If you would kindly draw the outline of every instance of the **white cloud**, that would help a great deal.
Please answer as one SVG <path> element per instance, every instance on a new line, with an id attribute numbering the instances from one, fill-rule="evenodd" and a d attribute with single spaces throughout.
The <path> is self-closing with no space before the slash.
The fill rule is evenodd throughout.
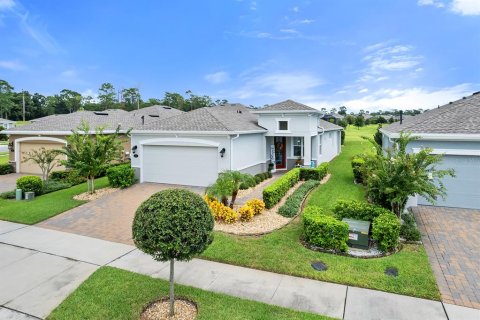
<path id="1" fill-rule="evenodd" d="M 280 29 L 280 32 L 285 33 L 295 34 L 299 32 L 298 31 L 294 29 Z"/>
<path id="2" fill-rule="evenodd" d="M 15 60 L 0 60 L 0 68 L 6 69 L 14 71 L 18 71 L 26 69 L 26 67 L 21 63 Z"/>
<path id="3" fill-rule="evenodd" d="M 85 98 L 91 97 L 92 98 L 92 102 L 99 102 L 98 97 L 98 92 L 94 91 L 90 88 L 82 92 L 81 93 L 82 97 Z"/>
<path id="4" fill-rule="evenodd" d="M 229 80 L 229 78 L 230 78 L 228 73 L 223 71 L 219 71 L 221 72 L 217 72 L 205 75 L 204 79 L 205 78 L 208 81 L 214 84 L 220 84 L 225 82 Z"/>
<path id="5" fill-rule="evenodd" d="M 16 4 L 15 1 L 11 0 L 0 0 L 0 11 L 6 11 L 10 10 L 14 8 Z"/>
<path id="6" fill-rule="evenodd" d="M 369 90 L 370 89 L 364 88 L 360 90 L 359 89 L 358 93 L 367 93 Z"/>
<path id="7" fill-rule="evenodd" d="M 444 3 L 438 0 L 418 0 L 418 5 L 423 6 L 433 6 L 439 8 L 441 8 L 445 6 Z"/>
<path id="8" fill-rule="evenodd" d="M 74 78 L 78 76 L 77 72 L 73 69 L 68 69 L 64 71 L 59 74 L 63 77 L 70 78 Z"/>
<path id="9" fill-rule="evenodd" d="M 292 11 L 296 13 L 298 13 L 300 10 L 298 6 L 296 6 L 292 8 Z"/>
<path id="10" fill-rule="evenodd" d="M 255 11 L 257 10 L 257 2 L 255 1 L 251 1 L 250 4 L 250 10 Z"/>
<path id="11" fill-rule="evenodd" d="M 451 10 L 456 13 L 463 15 L 480 15 L 480 1 L 478 0 L 454 0 L 451 6 Z"/>

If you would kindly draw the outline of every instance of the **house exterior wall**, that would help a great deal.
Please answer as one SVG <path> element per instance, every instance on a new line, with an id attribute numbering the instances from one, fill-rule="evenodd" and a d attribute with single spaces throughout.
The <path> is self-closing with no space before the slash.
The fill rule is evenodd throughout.
<path id="1" fill-rule="evenodd" d="M 318 135 L 317 139 L 315 139 L 314 150 L 316 157 L 316 162 L 319 164 L 323 162 L 328 162 L 330 161 L 339 154 L 341 146 L 341 134 L 339 130 L 334 131 L 327 131 L 322 134 Z M 321 149 L 321 154 L 320 151 L 320 145 L 319 147 L 320 141 L 322 146 Z"/>
<path id="2" fill-rule="evenodd" d="M 318 125 L 318 115 L 316 114 L 309 115 L 304 113 L 299 114 L 279 113 L 272 114 L 259 114 L 258 124 L 268 130 L 266 136 L 301 136 L 309 134 L 311 136 L 316 134 Z M 283 131 L 278 130 L 278 120 L 284 120 L 289 121 L 289 130 Z"/>
<path id="3" fill-rule="evenodd" d="M 237 170 L 242 171 L 247 170 L 246 172 L 254 174 L 266 171 L 265 169 L 266 165 L 266 158 L 264 153 L 264 149 L 266 144 L 266 136 L 262 133 L 256 133 L 252 134 L 243 134 L 238 136 L 238 138 L 233 137 L 232 139 L 233 151 L 229 151 L 232 157 L 232 170 Z"/>

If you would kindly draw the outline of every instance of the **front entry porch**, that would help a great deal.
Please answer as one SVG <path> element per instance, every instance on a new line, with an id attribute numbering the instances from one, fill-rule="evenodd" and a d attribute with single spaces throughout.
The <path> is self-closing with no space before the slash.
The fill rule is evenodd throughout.
<path id="1" fill-rule="evenodd" d="M 312 160 L 315 167 L 316 163 L 316 159 L 312 159 L 312 147 L 314 145 L 315 137 L 311 137 L 297 136 L 293 137 L 285 136 L 273 136 L 271 137 L 267 137 L 267 147 L 270 163 L 274 163 L 274 170 L 289 170 L 295 167 L 304 166 L 308 167 L 312 166 Z"/>

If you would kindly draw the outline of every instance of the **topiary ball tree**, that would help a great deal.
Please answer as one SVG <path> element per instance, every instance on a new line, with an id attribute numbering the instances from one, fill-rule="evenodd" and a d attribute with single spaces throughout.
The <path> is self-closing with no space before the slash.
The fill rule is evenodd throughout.
<path id="1" fill-rule="evenodd" d="M 182 189 L 167 189 L 154 194 L 140 205 L 136 212 L 133 223 L 132 230 L 134 243 L 140 250 L 150 255 L 157 261 L 170 261 L 170 317 L 174 316 L 174 260 L 187 261 L 204 251 L 213 240 L 212 233 L 214 222 L 210 209 L 202 197 L 190 191 Z"/>

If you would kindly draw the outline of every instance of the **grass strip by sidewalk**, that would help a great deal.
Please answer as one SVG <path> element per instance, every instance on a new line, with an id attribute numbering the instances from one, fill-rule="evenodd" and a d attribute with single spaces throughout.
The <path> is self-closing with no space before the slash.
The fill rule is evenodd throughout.
<path id="1" fill-rule="evenodd" d="M 61 190 L 36 197 L 34 201 L 21 201 L 0 199 L 0 220 L 4 220 L 27 224 L 35 224 L 73 208 L 85 203 L 87 201 L 78 201 L 73 199 L 73 196 L 80 194 L 87 191 L 87 187 L 86 183 L 85 183 Z M 96 189 L 103 188 L 108 186 L 108 179 L 105 177 L 94 180 Z"/>
<path id="2" fill-rule="evenodd" d="M 118 320 L 139 319 L 143 307 L 150 302 L 159 298 L 168 296 L 168 282 L 160 279 L 156 279 L 146 276 L 110 267 L 103 267 L 98 270 L 54 310 L 47 319 L 52 320 L 81 320 L 85 319 L 94 320 L 114 319 Z M 257 302 L 220 294 L 180 285 L 175 285 L 176 297 L 182 297 L 193 301 L 197 304 L 198 310 L 197 320 L 244 320 L 248 319 L 277 320 L 287 319 L 322 320 L 333 319 L 325 316 L 301 312 Z"/>

